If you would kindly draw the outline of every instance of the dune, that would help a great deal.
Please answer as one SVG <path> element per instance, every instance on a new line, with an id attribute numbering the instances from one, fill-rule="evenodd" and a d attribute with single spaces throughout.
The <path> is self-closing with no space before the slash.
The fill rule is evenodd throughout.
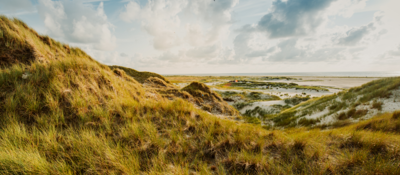
<path id="1" fill-rule="evenodd" d="M 400 118 L 399 112 L 381 114 L 368 120 L 348 126 L 329 130 L 313 129 L 305 128 L 303 124 L 291 127 L 284 124 L 296 124 L 294 112 L 321 105 L 338 97 L 332 95 L 313 99 L 282 112 L 276 119 L 275 123 L 287 129 L 262 127 L 258 122 L 244 117 L 243 122 L 222 119 L 203 108 L 196 107 L 197 103 L 213 103 L 212 109 L 224 109 L 228 116 L 238 113 L 222 101 L 221 97 L 204 84 L 193 83 L 182 89 L 176 87 L 156 74 L 150 73 L 143 74 L 126 69 L 110 67 L 100 63 L 80 49 L 39 34 L 19 20 L 0 16 L 0 174 L 400 174 L 399 164 L 400 160 Z M 400 86 L 399 78 L 378 80 L 340 94 L 341 99 L 357 102 L 356 97 L 362 94 L 361 103 L 379 98 L 390 97 L 390 92 Z M 287 123 L 279 123 L 278 119 Z"/>

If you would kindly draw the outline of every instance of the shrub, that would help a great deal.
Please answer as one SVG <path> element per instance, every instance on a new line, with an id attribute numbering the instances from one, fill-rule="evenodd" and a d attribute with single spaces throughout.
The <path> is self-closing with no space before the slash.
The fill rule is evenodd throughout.
<path id="1" fill-rule="evenodd" d="M 372 108 L 380 110 L 382 110 L 382 107 L 383 103 L 382 102 L 374 101 L 372 105 Z"/>
<path id="2" fill-rule="evenodd" d="M 254 100 L 258 100 L 262 98 L 261 97 L 262 93 L 260 92 L 252 92 L 248 95 L 249 97 L 250 98 Z"/>
<path id="3" fill-rule="evenodd" d="M 355 115 L 356 111 L 356 110 L 357 109 L 353 108 L 348 111 L 347 112 L 346 116 L 347 114 L 347 118 L 353 117 Z"/>
<path id="4" fill-rule="evenodd" d="M 342 112 L 338 114 L 337 119 L 339 120 L 343 120 L 348 119 L 347 115 L 345 114 L 347 113 Z"/>
<path id="5" fill-rule="evenodd" d="M 298 125 L 304 126 L 308 126 L 313 125 L 321 121 L 318 119 L 309 119 L 303 118 L 298 121 Z"/>
<path id="6" fill-rule="evenodd" d="M 285 103 L 289 105 L 295 105 L 299 104 L 304 101 L 306 101 L 310 99 L 309 97 L 292 97 L 294 98 L 289 98 L 284 100 Z"/>
<path id="7" fill-rule="evenodd" d="M 239 102 L 241 103 L 237 103 L 233 104 L 233 108 L 234 107 L 238 110 L 240 110 L 247 106 L 250 106 L 254 103 L 243 102 Z"/>
<path id="8" fill-rule="evenodd" d="M 352 105 L 354 108 L 362 104 L 358 101 Z"/>
<path id="9" fill-rule="evenodd" d="M 351 117 L 355 118 L 359 118 L 365 116 L 368 112 L 368 110 L 366 109 L 359 109 L 361 110 L 357 110 L 354 115 L 354 116 Z"/>
<path id="10" fill-rule="evenodd" d="M 395 119 L 399 119 L 400 117 L 400 111 L 397 111 L 393 113 L 392 118 Z"/>
<path id="11" fill-rule="evenodd" d="M 346 102 L 334 102 L 333 105 L 332 104 L 329 108 L 329 110 L 333 111 L 337 111 L 342 109 L 347 105 Z"/>

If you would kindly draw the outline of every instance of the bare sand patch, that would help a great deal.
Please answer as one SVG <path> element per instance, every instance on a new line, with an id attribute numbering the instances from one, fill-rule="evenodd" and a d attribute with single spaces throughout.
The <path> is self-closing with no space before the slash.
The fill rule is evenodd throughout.
<path id="1" fill-rule="evenodd" d="M 240 110 L 240 114 L 241 112 L 242 114 L 246 112 L 246 110 L 252 110 L 256 108 L 257 107 L 259 107 L 264 110 L 268 110 L 272 109 L 271 106 L 274 105 L 285 105 L 285 102 L 282 100 L 275 100 L 273 101 L 268 101 L 254 102 L 251 106 L 247 106 Z"/>

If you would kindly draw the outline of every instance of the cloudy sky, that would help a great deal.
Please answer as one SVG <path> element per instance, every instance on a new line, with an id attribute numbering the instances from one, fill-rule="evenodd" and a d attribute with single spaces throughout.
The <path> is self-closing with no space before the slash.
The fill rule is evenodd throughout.
<path id="1" fill-rule="evenodd" d="M 400 59 L 400 0 L 394 0 L 197 0 L 35 0 L 0 0 L 0 14 L 20 18 L 40 33 L 47 35 L 70 45 L 80 47 L 97 60 L 107 65 L 120 65 L 140 70 L 168 74 L 215 73 L 260 73 L 283 72 L 342 72 L 365 71 L 399 71 Z"/>

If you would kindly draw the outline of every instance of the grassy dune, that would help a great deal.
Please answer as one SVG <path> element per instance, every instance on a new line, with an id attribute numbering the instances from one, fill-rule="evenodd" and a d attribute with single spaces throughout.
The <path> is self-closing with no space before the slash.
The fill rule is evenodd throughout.
<path id="1" fill-rule="evenodd" d="M 113 70 L 120 69 L 124 71 L 127 74 L 132 77 L 136 80 L 141 83 L 144 83 L 147 79 L 151 77 L 155 77 L 159 78 L 168 83 L 170 82 L 164 77 L 158 74 L 150 72 L 141 72 L 134 69 L 124 67 L 120 66 L 108 66 Z"/>
<path id="2" fill-rule="evenodd" d="M 357 119 L 365 116 L 368 112 L 368 110 L 374 110 L 372 109 L 382 110 L 383 100 L 393 97 L 396 102 L 396 96 L 392 90 L 398 90 L 400 86 L 400 77 L 395 77 L 393 78 L 385 78 L 373 81 L 358 87 L 352 88 L 346 91 L 343 91 L 339 93 L 310 100 L 293 107 L 282 112 L 272 119 L 278 126 L 291 127 L 302 125 L 307 126 L 318 124 L 322 119 L 328 116 L 334 116 L 337 120 Z M 311 115 L 317 113 L 324 111 L 324 110 L 328 110 L 328 112 L 320 117 L 315 119 L 306 119 L 305 116 Z M 350 123 L 342 120 L 335 124 L 345 123 L 349 124 Z M 365 106 L 365 109 L 357 109 L 358 106 Z M 324 127 L 329 127 L 326 124 Z"/>
<path id="3" fill-rule="evenodd" d="M 367 127 L 368 123 L 362 123 L 328 131 L 298 129 L 268 131 L 252 124 L 238 124 L 232 121 L 220 119 L 196 107 L 191 103 L 180 98 L 169 100 L 154 92 L 149 96 L 149 90 L 124 72 L 112 70 L 108 67 L 95 61 L 78 48 L 73 48 L 38 34 L 21 21 L 0 16 L 0 174 L 400 174 L 400 138 L 397 131 L 383 129 L 387 127 L 398 127 L 390 122 L 382 122 L 379 126 Z M 385 114 L 370 120 L 384 120 L 399 121 L 398 114 Z"/>

